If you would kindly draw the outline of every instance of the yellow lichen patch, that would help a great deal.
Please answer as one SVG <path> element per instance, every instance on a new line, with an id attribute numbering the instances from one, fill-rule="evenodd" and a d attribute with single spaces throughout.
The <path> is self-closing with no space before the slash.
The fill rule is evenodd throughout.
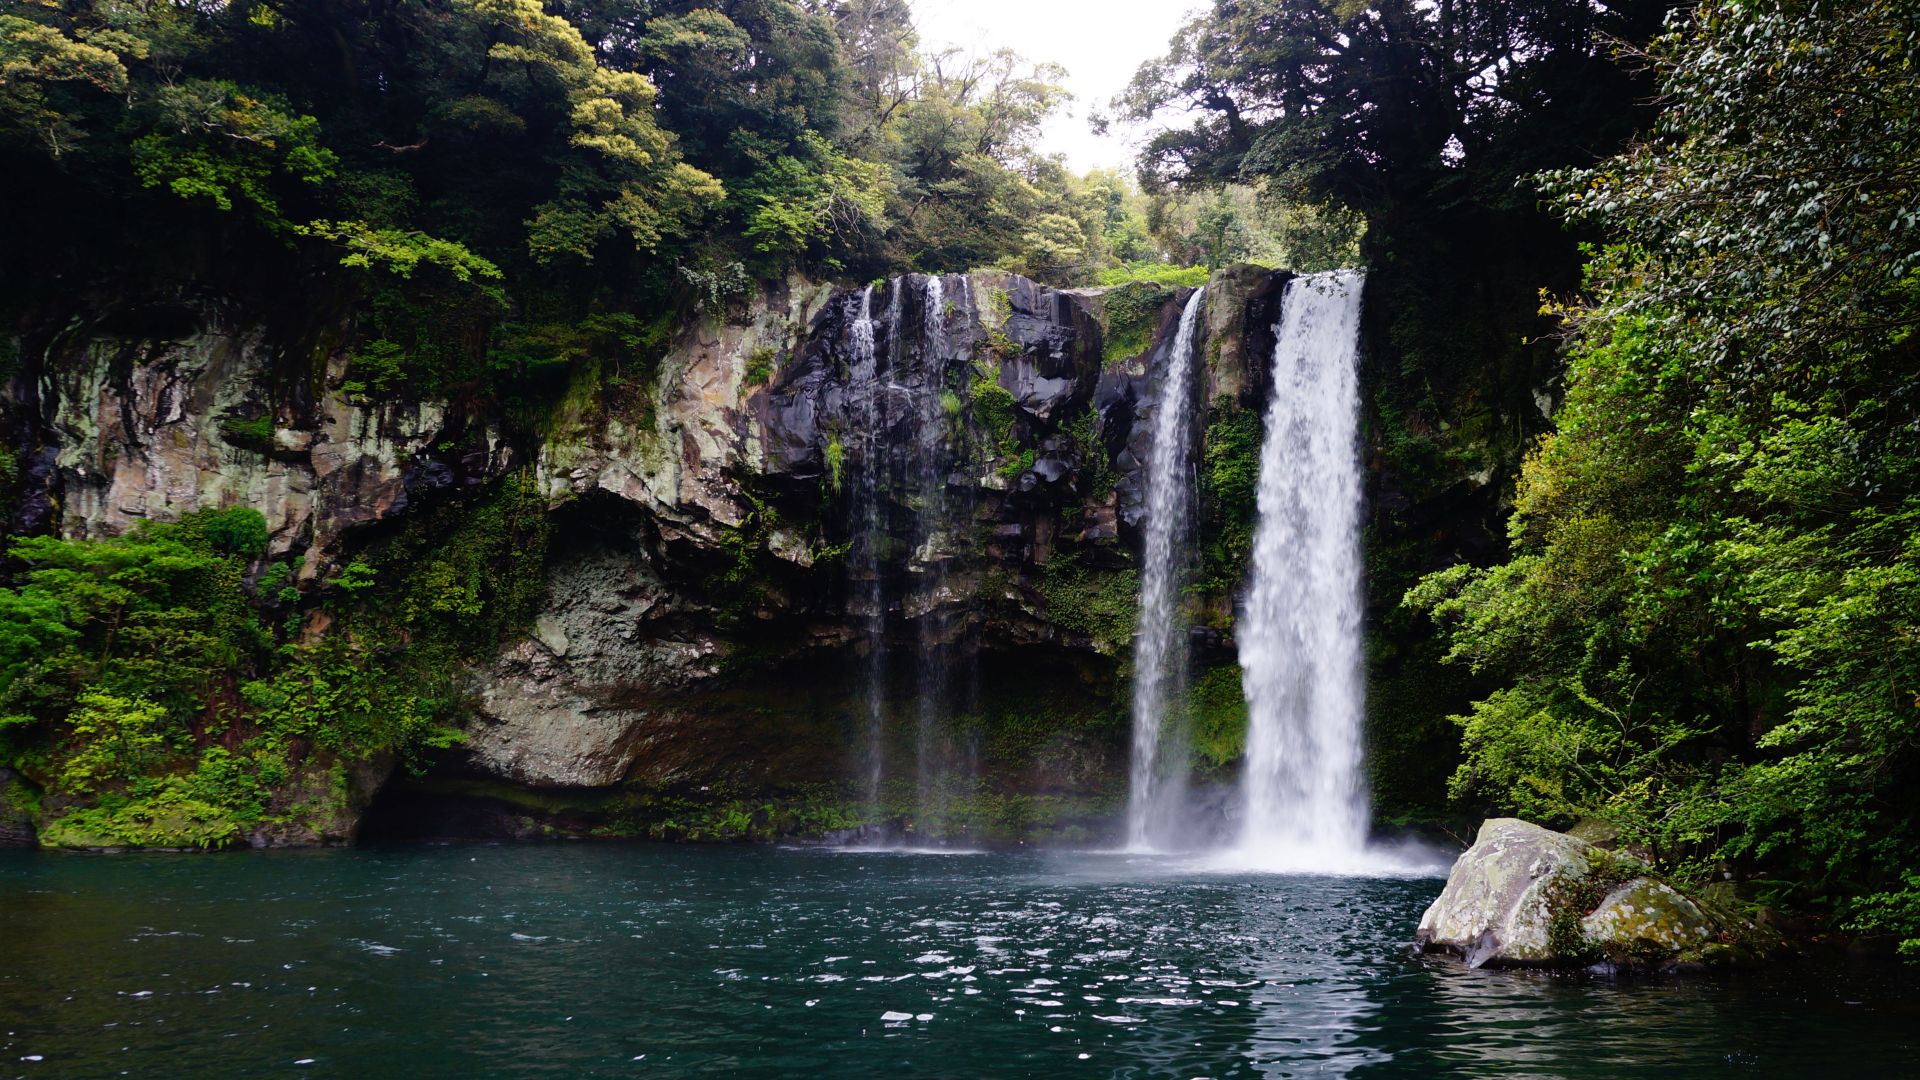
<path id="1" fill-rule="evenodd" d="M 1614 889 L 1582 923 L 1582 929 L 1589 942 L 1612 959 L 1657 954 L 1670 957 L 1684 950 L 1698 948 L 1717 938 L 1720 930 L 1715 921 L 1691 901 L 1666 884 L 1641 876 Z"/>

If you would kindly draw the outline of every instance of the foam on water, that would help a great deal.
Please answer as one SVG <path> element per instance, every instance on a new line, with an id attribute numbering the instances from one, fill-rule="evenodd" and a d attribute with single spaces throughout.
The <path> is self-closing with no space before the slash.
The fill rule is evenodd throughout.
<path id="1" fill-rule="evenodd" d="M 1295 861 L 1277 860 L 1239 846 L 1184 852 L 1143 852 L 1126 848 L 1061 851 L 1054 856 L 1060 872 L 1111 881 L 1145 881 L 1255 874 L 1276 874 L 1385 879 L 1412 878 L 1445 878 L 1452 864 L 1454 854 L 1413 839 L 1372 844 L 1344 854 L 1308 853 Z"/>
<path id="2" fill-rule="evenodd" d="M 795 845 L 796 848 L 840 854 L 888 855 L 907 856 L 977 856 L 991 854 L 987 849 L 955 848 L 928 846 L 910 846 L 874 844 L 870 845 L 833 845 L 829 846 Z"/>

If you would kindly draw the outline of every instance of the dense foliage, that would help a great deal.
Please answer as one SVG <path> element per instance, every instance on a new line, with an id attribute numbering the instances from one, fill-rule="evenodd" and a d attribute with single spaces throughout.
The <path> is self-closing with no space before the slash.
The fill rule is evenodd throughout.
<path id="1" fill-rule="evenodd" d="M 1188 23 L 1164 58 L 1143 68 L 1118 104 L 1129 116 L 1182 118 L 1152 139 L 1142 157 L 1147 187 L 1249 184 L 1287 205 L 1296 247 L 1324 250 L 1365 220 L 1364 245 L 1387 343 L 1403 367 L 1421 378 L 1379 380 L 1381 413 L 1398 427 L 1426 429 L 1493 403 L 1475 377 L 1493 367 L 1515 383 L 1528 379 L 1530 358 L 1515 355 L 1515 339 L 1541 331 L 1530 300 L 1538 285 L 1573 284 L 1577 262 L 1557 223 L 1538 211 L 1526 177 L 1541 169 L 1587 164 L 1618 146 L 1643 123 L 1644 83 L 1610 54 L 1609 40 L 1644 41 L 1657 29 L 1665 0 L 1598 5 L 1585 0 L 1516 3 L 1511 0 L 1312 2 L 1305 0 L 1223 0 Z"/>
<path id="2" fill-rule="evenodd" d="M 201 512 L 104 540 L 27 537 L 12 546 L 20 583 L 0 592 L 0 762 L 33 779 L 54 822 L 49 844 L 222 846 L 263 828 L 276 839 L 343 838 L 351 824 L 352 770 L 364 761 L 416 762 L 423 751 L 455 744 L 465 699 L 454 680 L 459 664 L 492 655 L 506 632 L 529 619 L 543 581 L 547 507 L 521 477 L 478 499 L 445 504 L 322 584 L 317 604 L 296 588 L 300 560 L 268 562 L 266 523 L 252 508 Z"/>
<path id="3" fill-rule="evenodd" d="M 1656 134 L 1605 164 L 1547 178 L 1562 209 L 1608 228 L 1616 243 L 1595 255 L 1586 298 L 1565 313 L 1574 325 L 1567 403 L 1525 466 L 1511 527 L 1514 558 L 1487 571 L 1458 567 L 1426 579 L 1409 597 L 1450 624 L 1455 657 L 1498 676 L 1502 687 L 1464 717 L 1467 759 L 1454 779 L 1455 795 L 1544 818 L 1609 817 L 1655 853 L 1700 876 L 1728 870 L 1758 899 L 1829 908 L 1858 928 L 1896 931 L 1920 950 L 1920 838 L 1914 834 L 1920 709 L 1920 404 L 1914 400 L 1919 237 L 1914 228 L 1911 149 L 1920 132 L 1920 91 L 1912 61 L 1920 12 L 1904 3 L 1710 3 L 1681 14 L 1645 54 L 1661 76 L 1666 105 Z"/>
<path id="4" fill-rule="evenodd" d="M 197 4 L 48 0 L 0 15 L 0 149 L 9 164 L 0 192 L 37 210 L 0 224 L 5 251 L 36 253 L 0 268 L 13 317 L 90 288 L 139 295 L 223 294 L 279 318 L 285 335 L 310 329 L 273 300 L 298 287 L 305 311 L 357 313 L 370 360 L 362 391 L 507 386 L 608 347 L 608 315 L 713 305 L 790 270 L 868 277 L 881 272 L 997 265 L 1068 283 L 1089 281 L 1101 269 L 1157 259 L 1138 192 L 1114 173 L 1073 176 L 1035 145 L 1040 122 L 1064 99 L 1056 71 L 1003 52 L 985 56 L 920 52 L 903 1 L 627 0 L 592 7 L 535 0 L 440 0 L 403 4 L 305 0 Z M 616 347 L 647 352 L 646 334 L 626 332 Z"/>

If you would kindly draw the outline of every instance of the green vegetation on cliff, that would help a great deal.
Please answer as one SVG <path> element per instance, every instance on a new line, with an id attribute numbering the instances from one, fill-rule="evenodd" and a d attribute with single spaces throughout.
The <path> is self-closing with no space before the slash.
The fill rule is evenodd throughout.
<path id="1" fill-rule="evenodd" d="M 1152 280 L 1135 280 L 1116 287 L 1102 295 L 1103 323 L 1103 357 L 1106 363 L 1114 364 L 1138 357 L 1152 345 L 1163 320 L 1164 310 L 1174 295 L 1165 283 Z"/>
<path id="2" fill-rule="evenodd" d="M 1130 645 L 1138 616 L 1138 573 L 1132 570 L 1113 572 L 1088 567 L 1077 555 L 1056 553 L 1042 567 L 1040 591 L 1046 603 L 1045 616 L 1057 626 L 1089 639 L 1097 651 L 1116 656 Z"/>
<path id="3" fill-rule="evenodd" d="M 224 846 L 257 831 L 270 841 L 345 840 L 352 829 L 353 772 L 370 763 L 417 756 L 457 742 L 464 695 L 455 682 L 460 665 L 490 656 L 506 633 L 526 624 L 544 586 L 545 503 L 521 477 L 476 498 L 444 503 L 310 594 L 291 587 L 295 566 L 266 561 L 268 538 L 260 513 L 248 508 L 197 512 L 175 523 L 148 523 L 125 536 L 98 540 L 21 539 L 10 552 L 23 568 L 18 585 L 0 591 L 0 761 L 34 782 L 42 792 L 43 842 L 63 846 Z"/>
<path id="4" fill-rule="evenodd" d="M 1260 416 L 1225 397 L 1213 402 L 1204 434 L 1203 457 L 1199 471 L 1200 521 L 1200 589 L 1229 595 L 1239 588 L 1251 559 L 1254 529 L 1256 522 L 1262 428 Z"/>

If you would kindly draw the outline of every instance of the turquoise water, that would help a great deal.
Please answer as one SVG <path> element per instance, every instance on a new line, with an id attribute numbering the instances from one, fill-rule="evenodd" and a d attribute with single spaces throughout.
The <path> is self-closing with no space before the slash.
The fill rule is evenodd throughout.
<path id="1" fill-rule="evenodd" d="M 1911 1074 L 1920 1011 L 1899 985 L 1862 977 L 1779 976 L 1625 983 L 1480 972 L 1409 955 L 1404 947 L 1438 880 L 1206 875 L 1116 855 L 954 855 L 596 845 L 176 855 L 69 856 L 0 852 L 0 1076 L 628 1076 L 1065 1077 L 1802 1075 L 1840 1065 L 1853 1077 Z"/>

